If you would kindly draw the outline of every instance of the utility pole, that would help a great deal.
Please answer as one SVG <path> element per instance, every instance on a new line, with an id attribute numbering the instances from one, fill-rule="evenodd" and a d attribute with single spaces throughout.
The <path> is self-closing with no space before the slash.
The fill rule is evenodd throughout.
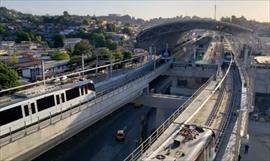
<path id="1" fill-rule="evenodd" d="M 216 21 L 216 8 L 217 10 L 216 5 L 216 0 L 215 0 L 214 11 L 214 18 Z"/>
<path id="2" fill-rule="evenodd" d="M 154 71 L 156 68 L 156 47 L 154 47 L 154 55 L 153 53 L 154 57 Z"/>
<path id="3" fill-rule="evenodd" d="M 147 57 L 148 61 L 152 60 L 152 46 L 149 47 L 148 58 Z"/>
<path id="4" fill-rule="evenodd" d="M 96 54 L 96 75 L 98 72 L 98 68 L 97 70 L 98 66 L 98 54 Z"/>
<path id="5" fill-rule="evenodd" d="M 194 48 L 193 55 L 194 65 L 196 61 L 196 46 Z"/>
<path id="6" fill-rule="evenodd" d="M 46 85 L 45 76 L 45 70 L 44 61 L 43 59 L 41 63 L 42 65 L 42 75 L 43 85 L 45 86 Z"/>
<path id="7" fill-rule="evenodd" d="M 111 79 L 112 75 L 112 52 L 110 52 L 110 69 L 109 74 L 111 75 L 109 75 Z"/>
<path id="8" fill-rule="evenodd" d="M 97 75 L 98 72 L 98 68 L 97 70 L 98 66 L 98 58 L 99 54 L 97 50 L 96 55 L 96 71 L 95 71 Z M 96 44 L 94 39 L 93 42 L 94 47 L 96 47 Z"/>
<path id="9" fill-rule="evenodd" d="M 82 76 L 84 79 L 84 55 L 83 53 L 81 57 L 82 67 Z"/>

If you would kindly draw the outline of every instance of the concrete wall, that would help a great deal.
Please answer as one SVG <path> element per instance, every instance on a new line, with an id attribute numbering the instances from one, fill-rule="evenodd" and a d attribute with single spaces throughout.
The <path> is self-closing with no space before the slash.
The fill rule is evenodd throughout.
<path id="1" fill-rule="evenodd" d="M 168 72 L 164 73 L 165 75 L 172 76 L 192 77 L 207 78 L 211 77 L 212 75 L 216 74 L 217 70 L 217 65 L 197 65 L 197 66 L 193 64 L 179 64 L 175 63 L 171 69 Z"/>
<path id="2" fill-rule="evenodd" d="M 198 89 L 193 89 L 182 87 L 171 87 L 170 90 L 171 93 L 174 94 L 182 95 L 186 96 L 190 96 Z"/>
<path id="3" fill-rule="evenodd" d="M 258 68 L 252 67 L 251 69 L 251 73 L 252 85 L 254 90 L 254 94 L 255 93 L 270 94 L 270 68 Z"/>
<path id="4" fill-rule="evenodd" d="M 176 76 L 172 77 L 172 86 L 170 88 L 170 93 L 173 94 L 177 94 L 189 96 L 193 94 L 193 93 L 206 81 L 202 80 L 206 78 L 191 77 Z M 181 84 L 181 80 L 182 82 L 186 82 L 185 84 Z"/>
<path id="5" fill-rule="evenodd" d="M 142 105 L 150 107 L 161 108 L 165 109 L 170 108 L 175 108 L 175 109 L 180 107 L 187 99 L 187 97 L 183 97 L 170 95 L 162 94 L 152 94 L 148 95 L 144 95 L 140 97 L 133 101 L 136 104 Z"/>
<path id="6" fill-rule="evenodd" d="M 88 103 L 74 109 L 61 114 L 61 116 L 54 117 L 39 124 L 25 130 L 19 132 L 15 135 L 11 135 L 12 139 L 7 138 L 7 144 L 1 144 L 0 156 L 0 160 L 16 160 L 20 161 L 25 160 L 30 160 L 44 152 L 69 138 L 99 120 L 116 110 L 125 104 L 131 101 L 140 95 L 141 95 L 144 88 L 148 87 L 148 83 L 164 72 L 169 68 L 170 63 L 164 65 L 147 75 L 120 88 L 94 100 Z"/>

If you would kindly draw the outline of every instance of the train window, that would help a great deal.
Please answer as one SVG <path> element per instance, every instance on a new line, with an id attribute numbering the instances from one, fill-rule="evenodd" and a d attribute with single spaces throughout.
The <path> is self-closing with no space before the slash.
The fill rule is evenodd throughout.
<path id="1" fill-rule="evenodd" d="M 1 126 L 14 121 L 22 118 L 23 117 L 21 109 L 21 106 L 17 106 L 15 107 L 14 107 L 10 109 L 0 112 L 0 126 Z"/>
<path id="2" fill-rule="evenodd" d="M 79 89 L 79 87 L 75 87 L 77 88 L 70 89 L 66 91 L 66 95 L 67 101 L 71 100 L 80 96 Z"/>
<path id="3" fill-rule="evenodd" d="M 56 95 L 56 101 L 57 105 L 60 104 L 60 96 L 58 95 Z"/>
<path id="4" fill-rule="evenodd" d="M 87 89 L 90 90 L 95 91 L 95 88 L 93 84 L 92 83 L 88 83 L 90 84 L 87 84 Z"/>
<path id="5" fill-rule="evenodd" d="M 84 86 L 85 90 L 85 94 L 88 94 L 87 86 Z"/>
<path id="6" fill-rule="evenodd" d="M 33 115 L 36 111 L 35 110 L 35 104 L 33 103 L 31 103 L 31 110 Z"/>
<path id="7" fill-rule="evenodd" d="M 65 101 L 64 93 L 62 93 L 61 96 L 62 103 L 66 102 Z"/>
<path id="8" fill-rule="evenodd" d="M 28 105 L 25 105 L 24 108 L 25 116 L 29 116 L 29 112 Z"/>
<path id="9" fill-rule="evenodd" d="M 84 87 L 82 87 L 84 86 L 80 87 L 81 95 L 84 95 Z"/>
<path id="10" fill-rule="evenodd" d="M 37 101 L 37 106 L 39 111 L 41 111 L 51 107 L 55 105 L 54 98 L 54 96 L 52 95 L 38 100 Z"/>

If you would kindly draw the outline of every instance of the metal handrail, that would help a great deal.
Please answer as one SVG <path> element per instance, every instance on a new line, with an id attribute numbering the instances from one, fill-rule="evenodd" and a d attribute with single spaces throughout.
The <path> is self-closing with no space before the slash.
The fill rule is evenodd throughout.
<path id="1" fill-rule="evenodd" d="M 206 126 L 210 127 L 213 123 L 216 115 L 221 104 L 224 97 L 224 92 L 225 94 L 224 89 L 224 87 L 221 87 L 221 90 L 219 94 L 216 102 L 211 112 L 209 117 L 208 118 L 206 122 Z"/>
<path id="2" fill-rule="evenodd" d="M 182 104 L 170 117 L 166 119 L 164 123 L 157 128 L 147 139 L 143 142 L 130 154 L 123 160 L 126 161 L 130 161 L 128 160 L 134 161 L 139 159 L 144 152 L 145 151 L 141 149 L 145 149 L 145 143 L 149 142 L 149 147 L 157 140 L 159 136 L 161 136 L 164 131 L 169 127 L 171 123 L 173 123 L 176 118 L 187 108 L 194 98 L 200 94 L 202 90 L 206 87 L 213 78 L 213 76 L 209 78 L 207 82 L 202 85 L 198 90 Z"/>
<path id="3" fill-rule="evenodd" d="M 98 67 L 82 70 L 84 71 L 74 71 L 76 72 L 66 74 L 65 76 L 69 76 L 80 75 L 80 74 L 88 72 L 98 70 L 96 69 L 101 69 L 109 67 L 114 65 L 123 63 L 128 62 L 142 56 L 136 56 L 130 59 L 125 60 L 116 62 L 111 64 L 103 65 Z M 50 78 L 43 80 L 38 81 L 31 83 L 27 84 L 14 87 L 6 89 L 0 89 L 0 94 L 3 93 L 11 91 L 18 89 L 20 89 L 28 87 L 32 87 L 38 85 L 55 80 L 60 78 L 63 76 L 57 76 L 59 77 Z"/>
<path id="4" fill-rule="evenodd" d="M 150 141 L 151 146 L 154 142 L 151 141 L 155 134 L 156 136 L 157 134 L 157 133 L 161 128 L 162 133 L 168 128 L 170 124 L 174 122 L 174 121 L 181 113 L 183 111 L 187 108 L 189 104 L 201 91 L 212 79 L 212 77 L 209 78 L 207 82 L 200 87 L 191 97 L 174 112 L 161 126 L 157 129 L 139 146 L 130 154 L 123 160 L 126 161 L 133 161 L 138 160 L 143 154 L 145 152 L 140 149 L 144 149 L 144 143 Z M 217 91 L 221 86 L 229 73 L 232 65 L 233 60 L 231 59 L 229 66 L 224 76 L 220 81 L 219 83 L 213 91 L 211 95 Z M 138 156 L 134 158 L 134 155 Z M 168 123 L 168 126 L 164 126 L 167 125 Z M 209 96 L 208 99 L 210 98 Z M 173 117 L 174 119 L 172 119 Z"/>
<path id="5" fill-rule="evenodd" d="M 231 119 L 232 113 L 233 110 L 236 97 L 235 96 L 232 100 L 232 97 L 233 96 L 230 92 L 229 96 L 230 100 L 230 103 L 226 105 L 229 107 L 226 108 L 226 112 L 224 113 L 228 114 L 223 118 L 221 122 L 222 122 L 222 123 L 217 131 L 218 131 L 217 137 L 215 141 L 215 150 L 217 153 L 218 149 L 219 151 L 220 145 L 222 142 L 224 138 L 223 136 L 224 136 L 225 131 L 227 128 L 229 124 L 229 120 Z M 235 89 L 234 85 L 232 90 L 233 91 L 235 90 L 234 87 Z M 234 82 L 232 83 L 234 84 Z"/>

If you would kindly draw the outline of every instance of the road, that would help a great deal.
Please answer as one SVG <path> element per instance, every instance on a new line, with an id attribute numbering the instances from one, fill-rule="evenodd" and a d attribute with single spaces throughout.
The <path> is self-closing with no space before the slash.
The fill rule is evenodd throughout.
<path id="1" fill-rule="evenodd" d="M 86 161 L 101 161 L 105 160 L 108 161 L 112 161 L 123 160 L 138 144 L 138 140 L 141 136 L 142 118 L 143 116 L 147 122 L 147 136 L 149 136 L 150 132 L 154 129 L 156 116 L 156 109 L 152 108 L 146 107 L 135 108 L 132 104 L 128 104 L 117 111 L 106 117 L 99 122 L 90 127 L 61 144 L 50 150 L 34 160 L 35 161 L 71 161 L 75 160 Z M 126 138 L 125 142 L 119 142 L 115 140 L 116 130 L 126 128 Z M 165 115 L 164 119 L 168 117 L 174 110 L 169 110 L 163 115 Z"/>

